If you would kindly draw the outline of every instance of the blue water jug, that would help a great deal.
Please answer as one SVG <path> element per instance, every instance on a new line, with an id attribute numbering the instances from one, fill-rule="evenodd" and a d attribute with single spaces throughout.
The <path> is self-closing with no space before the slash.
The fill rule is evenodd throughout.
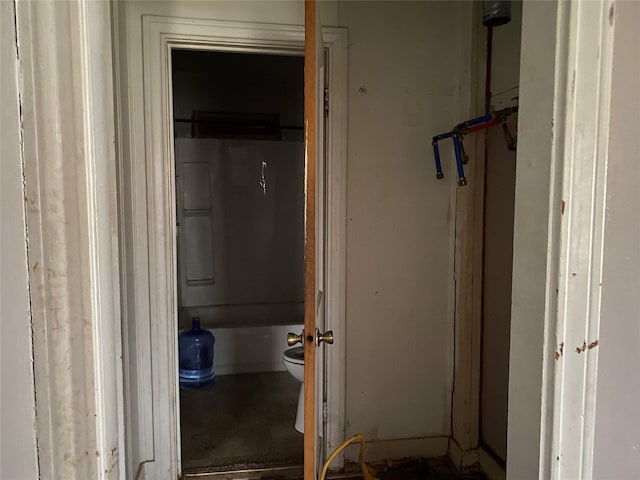
<path id="1" fill-rule="evenodd" d="M 212 384 L 215 378 L 215 372 L 213 364 L 214 356 L 214 348 L 215 338 L 211 332 L 200 328 L 200 320 L 197 316 L 192 319 L 192 330 L 184 332 L 180 334 L 178 339 L 179 347 L 179 384 L 181 388 L 202 388 Z"/>

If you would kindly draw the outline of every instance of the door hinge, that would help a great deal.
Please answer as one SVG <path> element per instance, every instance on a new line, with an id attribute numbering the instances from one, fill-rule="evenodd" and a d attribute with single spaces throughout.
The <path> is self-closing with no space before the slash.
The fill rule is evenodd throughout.
<path id="1" fill-rule="evenodd" d="M 324 90 L 324 110 L 325 116 L 328 116 L 329 110 L 329 89 L 327 86 Z"/>
<path id="2" fill-rule="evenodd" d="M 328 418 L 328 410 L 327 403 L 325 400 L 322 405 L 322 417 L 323 423 L 326 423 Z"/>

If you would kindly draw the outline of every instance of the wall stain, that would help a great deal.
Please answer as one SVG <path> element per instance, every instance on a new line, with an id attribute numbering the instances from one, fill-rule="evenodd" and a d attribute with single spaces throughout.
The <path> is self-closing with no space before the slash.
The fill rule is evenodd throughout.
<path id="1" fill-rule="evenodd" d="M 558 360 L 562 355 L 563 357 L 564 346 L 564 342 L 563 342 L 559 344 L 559 348 L 558 351 L 555 352 L 555 359 Z"/>
<path id="2" fill-rule="evenodd" d="M 564 215 L 566 203 L 563 199 L 561 202 L 561 214 Z"/>
<path id="3" fill-rule="evenodd" d="M 614 22 L 614 4 L 611 4 L 609 11 L 609 16 L 608 14 L 609 22 L 610 26 L 613 26 Z"/>
<path id="4" fill-rule="evenodd" d="M 585 343 L 584 341 L 582 346 L 576 348 L 576 353 L 580 354 L 581 353 L 587 351 L 585 350 L 590 350 L 598 346 L 599 344 L 599 340 L 594 340 L 587 345 L 586 340 Z"/>

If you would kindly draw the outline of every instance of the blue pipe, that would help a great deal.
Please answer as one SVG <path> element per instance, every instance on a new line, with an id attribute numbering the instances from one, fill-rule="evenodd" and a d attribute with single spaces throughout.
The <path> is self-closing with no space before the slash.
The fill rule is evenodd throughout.
<path id="1" fill-rule="evenodd" d="M 461 149 L 459 137 L 457 133 L 453 135 L 453 141 L 455 153 L 457 170 L 459 179 L 457 184 L 461 186 L 467 185 L 467 181 L 464 174 L 463 162 Z"/>
<path id="2" fill-rule="evenodd" d="M 439 152 L 438 141 L 448 138 L 453 137 L 453 131 L 450 131 L 437 135 L 432 138 L 432 144 L 434 152 L 434 156 L 436 165 L 436 172 L 437 170 L 436 178 L 440 179 L 444 178 Z"/>
<path id="3" fill-rule="evenodd" d="M 475 118 L 466 121 L 458 125 L 451 131 L 440 134 L 433 137 L 432 142 L 436 167 L 436 178 L 440 179 L 444 178 L 439 152 L 438 141 L 448 138 L 453 138 L 457 169 L 459 178 L 458 183 L 461 187 L 468 184 L 464 173 L 462 148 L 461 143 L 461 137 L 466 133 L 466 129 L 473 126 L 499 119 L 504 120 L 508 115 L 518 112 L 518 106 L 513 106 Z M 506 121 L 503 121 L 502 126 L 505 131 L 505 135 L 507 142 L 507 146 L 509 150 L 516 150 L 515 140 L 510 136 L 506 125 Z"/>
<path id="4" fill-rule="evenodd" d="M 432 143 L 434 154 L 436 169 L 437 173 L 435 178 L 440 179 L 444 178 L 444 175 L 442 169 L 440 157 L 439 152 L 438 141 L 436 137 L 434 137 Z"/>
<path id="5" fill-rule="evenodd" d="M 453 131 L 448 132 L 444 133 L 435 136 L 433 137 L 433 141 L 439 141 L 444 139 L 449 138 L 453 136 Z"/>

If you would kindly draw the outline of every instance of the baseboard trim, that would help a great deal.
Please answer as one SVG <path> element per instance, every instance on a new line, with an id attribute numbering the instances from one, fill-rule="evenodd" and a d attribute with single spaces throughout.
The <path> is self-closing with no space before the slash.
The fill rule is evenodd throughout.
<path id="1" fill-rule="evenodd" d="M 300 478 L 303 473 L 303 466 L 299 465 L 287 465 L 285 466 L 263 467 L 240 469 L 235 470 L 231 469 L 226 470 L 222 469 L 218 470 L 214 469 L 195 469 L 183 473 L 181 480 L 197 479 L 198 480 L 255 480 L 265 478 L 265 474 L 269 478 L 296 479 Z"/>
<path id="2" fill-rule="evenodd" d="M 454 438 L 449 438 L 449 457 L 454 468 L 459 472 L 463 474 L 476 472 L 481 468 L 478 457 L 478 450 L 463 450 Z"/>
<path id="3" fill-rule="evenodd" d="M 504 466 L 494 458 L 494 457 L 482 447 L 478 449 L 478 459 L 481 467 L 483 471 L 486 475 L 489 480 L 506 480 L 506 471 Z"/>
<path id="4" fill-rule="evenodd" d="M 385 440 L 367 440 L 366 444 L 365 459 L 368 462 L 374 462 L 389 459 L 395 459 L 411 457 L 432 458 L 446 456 L 448 448 L 448 436 L 434 436 L 432 437 L 423 437 Z M 349 461 L 357 461 L 360 450 L 360 444 L 357 442 L 348 446 L 345 450 L 345 459 Z"/>
<path id="5" fill-rule="evenodd" d="M 488 480 L 506 480 L 506 474 L 505 467 L 492 456 L 487 450 L 482 447 L 475 449 L 464 451 L 454 439 L 449 439 L 449 457 L 452 464 L 455 469 L 462 474 L 474 473 L 481 471 L 487 476 Z"/>

